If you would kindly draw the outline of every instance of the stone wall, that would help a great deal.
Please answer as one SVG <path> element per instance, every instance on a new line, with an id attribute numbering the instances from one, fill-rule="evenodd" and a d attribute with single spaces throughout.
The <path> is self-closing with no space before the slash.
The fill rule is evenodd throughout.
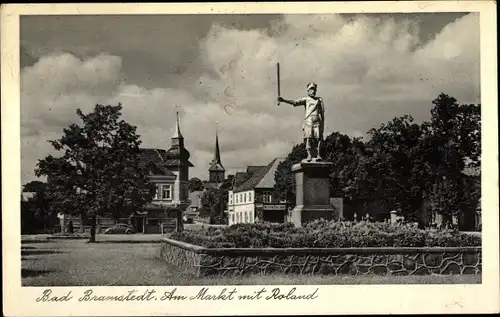
<path id="1" fill-rule="evenodd" d="M 161 256 L 167 262 L 198 276 L 230 276 L 252 274 L 270 274 L 275 273 L 290 274 L 339 275 L 343 274 L 354 275 L 374 274 L 383 275 L 473 274 L 481 274 L 481 247 L 445 248 L 285 248 L 281 249 L 265 248 L 240 248 L 212 249 L 196 246 L 166 238 L 161 247 Z"/>

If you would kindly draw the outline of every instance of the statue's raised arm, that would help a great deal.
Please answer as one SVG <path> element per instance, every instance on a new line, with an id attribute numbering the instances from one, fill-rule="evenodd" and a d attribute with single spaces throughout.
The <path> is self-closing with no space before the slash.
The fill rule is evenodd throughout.
<path id="1" fill-rule="evenodd" d="M 317 86 L 314 82 L 307 83 L 307 96 L 296 100 L 289 100 L 285 99 L 280 96 L 278 98 L 278 102 L 284 102 L 294 106 L 305 106 L 305 113 L 302 127 L 304 134 L 308 156 L 305 160 L 306 162 L 315 161 L 321 161 L 322 159 L 320 155 L 323 141 L 324 121 L 324 112 L 325 114 L 324 104 L 322 98 L 316 96 Z M 316 157 L 313 158 L 311 151 L 311 144 L 313 141 L 317 141 L 317 146 Z"/>
<path id="2" fill-rule="evenodd" d="M 303 97 L 296 100 L 291 100 L 285 99 L 281 97 L 278 97 L 278 102 L 283 102 L 291 105 L 295 107 L 298 106 L 305 106 L 306 104 L 306 97 Z"/>

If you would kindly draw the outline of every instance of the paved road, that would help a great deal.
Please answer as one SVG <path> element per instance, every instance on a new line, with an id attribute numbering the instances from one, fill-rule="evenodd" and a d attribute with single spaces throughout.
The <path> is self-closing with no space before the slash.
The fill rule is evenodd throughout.
<path id="1" fill-rule="evenodd" d="M 160 242 L 163 238 L 162 234 L 96 234 L 96 241 L 107 242 Z M 60 237 L 43 234 L 43 235 L 22 235 L 22 241 L 32 241 L 55 240 L 77 240 L 75 239 L 69 239 L 64 237 Z M 81 240 L 87 240 L 86 239 Z"/>
<path id="2" fill-rule="evenodd" d="M 96 241 L 114 241 L 139 241 L 144 242 L 148 241 L 153 242 L 157 242 L 161 240 L 164 236 L 160 234 L 145 234 L 138 233 L 134 234 L 96 234 Z M 223 225 L 218 225 L 196 224 L 184 224 L 185 230 L 191 230 L 195 231 L 209 226 L 222 228 L 227 226 Z M 38 240 L 43 240 L 48 239 L 52 236 L 49 234 L 38 234 L 34 235 L 22 235 L 22 240 L 31 240 L 29 241 Z"/>
<path id="3" fill-rule="evenodd" d="M 159 258 L 160 244 L 156 243 L 108 243 L 104 240 L 99 243 L 89 243 L 85 240 L 24 240 L 21 247 L 22 286 L 64 286 L 89 285 L 100 286 L 123 285 L 168 285 L 180 274 L 179 270 L 168 265 Z"/>

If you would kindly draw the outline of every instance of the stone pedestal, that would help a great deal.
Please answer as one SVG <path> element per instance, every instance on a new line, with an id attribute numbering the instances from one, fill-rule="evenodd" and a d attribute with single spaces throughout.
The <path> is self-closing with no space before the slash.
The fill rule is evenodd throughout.
<path id="1" fill-rule="evenodd" d="M 295 226 L 300 227 L 307 222 L 322 218 L 328 220 L 334 219 L 334 209 L 330 204 L 329 173 L 333 163 L 327 162 L 303 162 L 292 166 L 292 171 L 295 175 L 296 185 L 296 206 L 292 211 L 291 220 Z"/>

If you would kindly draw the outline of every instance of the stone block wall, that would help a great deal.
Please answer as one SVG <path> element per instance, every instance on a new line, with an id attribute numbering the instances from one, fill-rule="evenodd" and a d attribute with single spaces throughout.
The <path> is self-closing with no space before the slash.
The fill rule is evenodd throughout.
<path id="1" fill-rule="evenodd" d="M 321 275 L 362 275 L 366 274 L 389 275 L 470 274 L 482 274 L 481 247 L 445 248 L 286 248 L 281 249 L 265 248 L 258 249 L 246 248 L 209 249 L 165 238 L 161 248 L 161 256 L 168 263 L 183 268 L 188 272 L 200 276 L 232 276 L 252 274 L 267 274 L 278 273 L 282 274 Z"/>

